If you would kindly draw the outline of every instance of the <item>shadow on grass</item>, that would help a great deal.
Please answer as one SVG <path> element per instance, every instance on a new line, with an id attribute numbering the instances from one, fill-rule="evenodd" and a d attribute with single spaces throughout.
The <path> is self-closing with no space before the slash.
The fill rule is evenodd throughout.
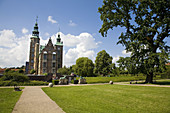
<path id="1" fill-rule="evenodd" d="M 170 85 L 170 80 L 166 81 L 155 81 L 151 84 L 155 85 L 153 84 L 158 85 Z M 137 84 L 147 84 L 149 83 L 141 82 L 137 82 Z"/>
<path id="2" fill-rule="evenodd" d="M 161 85 L 170 85 L 170 81 L 157 81 L 152 84 Z"/>

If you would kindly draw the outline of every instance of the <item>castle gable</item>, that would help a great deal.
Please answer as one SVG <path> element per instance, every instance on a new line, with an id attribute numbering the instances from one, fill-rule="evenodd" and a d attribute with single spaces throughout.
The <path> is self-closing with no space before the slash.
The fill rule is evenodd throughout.
<path id="1" fill-rule="evenodd" d="M 40 74 L 49 73 L 56 74 L 58 69 L 62 67 L 63 55 L 63 42 L 61 42 L 60 34 L 59 36 L 58 34 L 57 43 L 53 45 L 51 38 L 49 38 L 47 45 L 39 45 L 40 41 L 39 36 L 38 26 L 37 21 L 34 27 L 34 32 L 33 30 L 30 44 L 30 50 L 29 67 L 29 73 L 33 68 L 36 72 L 36 74 Z"/>

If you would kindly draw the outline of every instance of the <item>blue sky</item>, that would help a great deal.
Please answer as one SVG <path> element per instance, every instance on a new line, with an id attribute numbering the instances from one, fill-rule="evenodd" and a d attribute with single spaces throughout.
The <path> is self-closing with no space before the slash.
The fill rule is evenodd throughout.
<path id="1" fill-rule="evenodd" d="M 98 52 L 102 50 L 106 50 L 113 58 L 114 63 L 121 56 L 127 56 L 130 54 L 126 54 L 122 45 L 117 45 L 118 38 L 124 29 L 120 28 L 117 28 L 108 32 L 108 37 L 102 37 L 98 31 L 101 28 L 102 22 L 100 19 L 100 15 L 97 8 L 102 6 L 103 2 L 102 0 L 0 0 L 0 61 L 0 67 L 20 66 L 25 64 L 25 61 L 28 61 L 29 51 L 29 39 L 32 33 L 36 18 L 38 15 L 38 23 L 41 40 L 40 39 L 41 44 L 46 44 L 50 36 L 55 40 L 55 39 L 60 27 L 61 37 L 64 42 L 64 65 L 69 66 L 75 63 L 76 59 L 79 57 L 85 56 L 88 57 L 94 61 L 96 56 Z"/>

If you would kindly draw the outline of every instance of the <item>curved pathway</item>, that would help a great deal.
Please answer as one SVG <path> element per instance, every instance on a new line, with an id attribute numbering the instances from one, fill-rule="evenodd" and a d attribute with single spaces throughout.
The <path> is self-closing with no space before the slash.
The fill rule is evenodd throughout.
<path id="1" fill-rule="evenodd" d="M 41 86 L 26 86 L 23 90 L 23 92 L 19 100 L 16 104 L 14 108 L 12 113 L 65 113 L 58 105 L 45 94 L 41 88 Z"/>

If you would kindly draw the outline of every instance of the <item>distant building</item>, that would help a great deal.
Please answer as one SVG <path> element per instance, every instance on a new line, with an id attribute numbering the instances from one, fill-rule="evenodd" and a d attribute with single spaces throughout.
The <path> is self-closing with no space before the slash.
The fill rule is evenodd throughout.
<path id="1" fill-rule="evenodd" d="M 56 74 L 58 69 L 61 68 L 62 68 L 63 60 L 63 42 L 61 42 L 60 34 L 58 32 L 58 37 L 56 43 L 57 44 L 53 44 L 51 38 L 49 38 L 47 45 L 40 45 L 40 41 L 38 27 L 37 20 L 34 27 L 34 31 L 33 29 L 31 39 L 30 46 L 29 59 L 29 63 L 27 63 L 28 67 L 28 74 L 33 69 L 37 72 L 34 74 L 43 74 L 45 73 Z"/>

